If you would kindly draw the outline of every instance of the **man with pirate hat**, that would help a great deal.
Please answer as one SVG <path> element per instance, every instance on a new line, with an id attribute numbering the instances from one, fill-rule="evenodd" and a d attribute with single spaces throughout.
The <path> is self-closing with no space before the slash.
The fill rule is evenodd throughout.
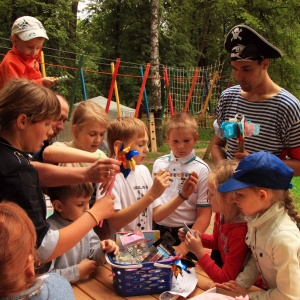
<path id="1" fill-rule="evenodd" d="M 281 158 L 290 167 L 294 170 L 296 176 L 300 176 L 300 104 L 298 99 L 286 90 L 275 83 L 270 77 L 268 73 L 268 69 L 270 64 L 270 59 L 275 59 L 283 56 L 282 52 L 254 30 L 248 26 L 244 25 L 237 25 L 230 30 L 225 39 L 224 46 L 231 56 L 231 64 L 234 77 L 239 84 L 229 88 L 222 92 L 217 109 L 217 120 L 214 122 L 215 134 L 213 138 L 212 157 L 215 163 L 227 157 L 229 159 L 241 159 L 251 153 L 263 150 L 265 150 Z M 245 150 L 242 152 L 238 152 L 238 146 L 236 138 L 225 139 L 224 134 L 220 128 L 221 124 L 236 116 L 240 118 L 244 116 L 247 120 L 260 125 L 260 130 L 258 135 L 246 136 L 244 139 Z"/>

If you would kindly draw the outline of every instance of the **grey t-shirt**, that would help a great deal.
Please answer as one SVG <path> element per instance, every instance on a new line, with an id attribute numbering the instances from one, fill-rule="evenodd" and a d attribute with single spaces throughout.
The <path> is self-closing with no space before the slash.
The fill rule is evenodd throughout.
<path id="1" fill-rule="evenodd" d="M 23 300 L 27 299 L 36 300 L 75 300 L 75 297 L 72 288 L 70 284 L 66 279 L 59 275 L 54 273 L 46 274 L 37 278 L 35 284 L 30 288 L 18 294 L 13 295 L 8 297 L 0 298 L 0 300 Z"/>

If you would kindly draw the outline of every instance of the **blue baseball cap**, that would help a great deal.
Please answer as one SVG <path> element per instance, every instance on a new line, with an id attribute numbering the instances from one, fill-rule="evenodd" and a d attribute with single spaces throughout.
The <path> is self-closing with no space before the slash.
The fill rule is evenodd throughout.
<path id="1" fill-rule="evenodd" d="M 232 177 L 224 183 L 218 187 L 218 192 L 228 192 L 249 187 L 255 186 L 268 188 L 273 189 L 289 189 L 291 186 L 290 182 L 291 182 L 294 172 L 294 170 L 289 167 L 280 159 L 276 156 L 266 151 L 260 151 L 249 155 L 242 159 L 236 169 Z"/>

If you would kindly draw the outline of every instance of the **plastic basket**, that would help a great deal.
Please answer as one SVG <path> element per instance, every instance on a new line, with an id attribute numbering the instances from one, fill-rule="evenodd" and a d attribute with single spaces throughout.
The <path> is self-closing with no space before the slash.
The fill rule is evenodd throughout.
<path id="1" fill-rule="evenodd" d="M 161 293 L 165 291 L 171 290 L 173 272 L 172 272 L 170 263 L 149 262 L 138 264 L 119 264 L 113 261 L 111 254 L 106 255 L 106 260 L 111 266 L 114 274 L 113 279 L 114 286 L 117 293 L 121 296 L 133 296 L 149 294 L 156 294 Z"/>

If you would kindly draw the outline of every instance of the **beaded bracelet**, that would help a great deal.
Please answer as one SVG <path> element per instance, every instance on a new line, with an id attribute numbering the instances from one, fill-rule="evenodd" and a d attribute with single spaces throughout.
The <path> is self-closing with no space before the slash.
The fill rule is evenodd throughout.
<path id="1" fill-rule="evenodd" d="M 97 218 L 94 213 L 89 210 L 86 210 L 86 212 L 90 214 L 93 218 L 95 221 L 97 226 L 99 223 L 99 222 Z"/>
<path id="2" fill-rule="evenodd" d="M 190 199 L 185 197 L 181 194 L 181 191 L 178 191 L 178 196 L 184 200 L 184 201 L 188 201 Z"/>

